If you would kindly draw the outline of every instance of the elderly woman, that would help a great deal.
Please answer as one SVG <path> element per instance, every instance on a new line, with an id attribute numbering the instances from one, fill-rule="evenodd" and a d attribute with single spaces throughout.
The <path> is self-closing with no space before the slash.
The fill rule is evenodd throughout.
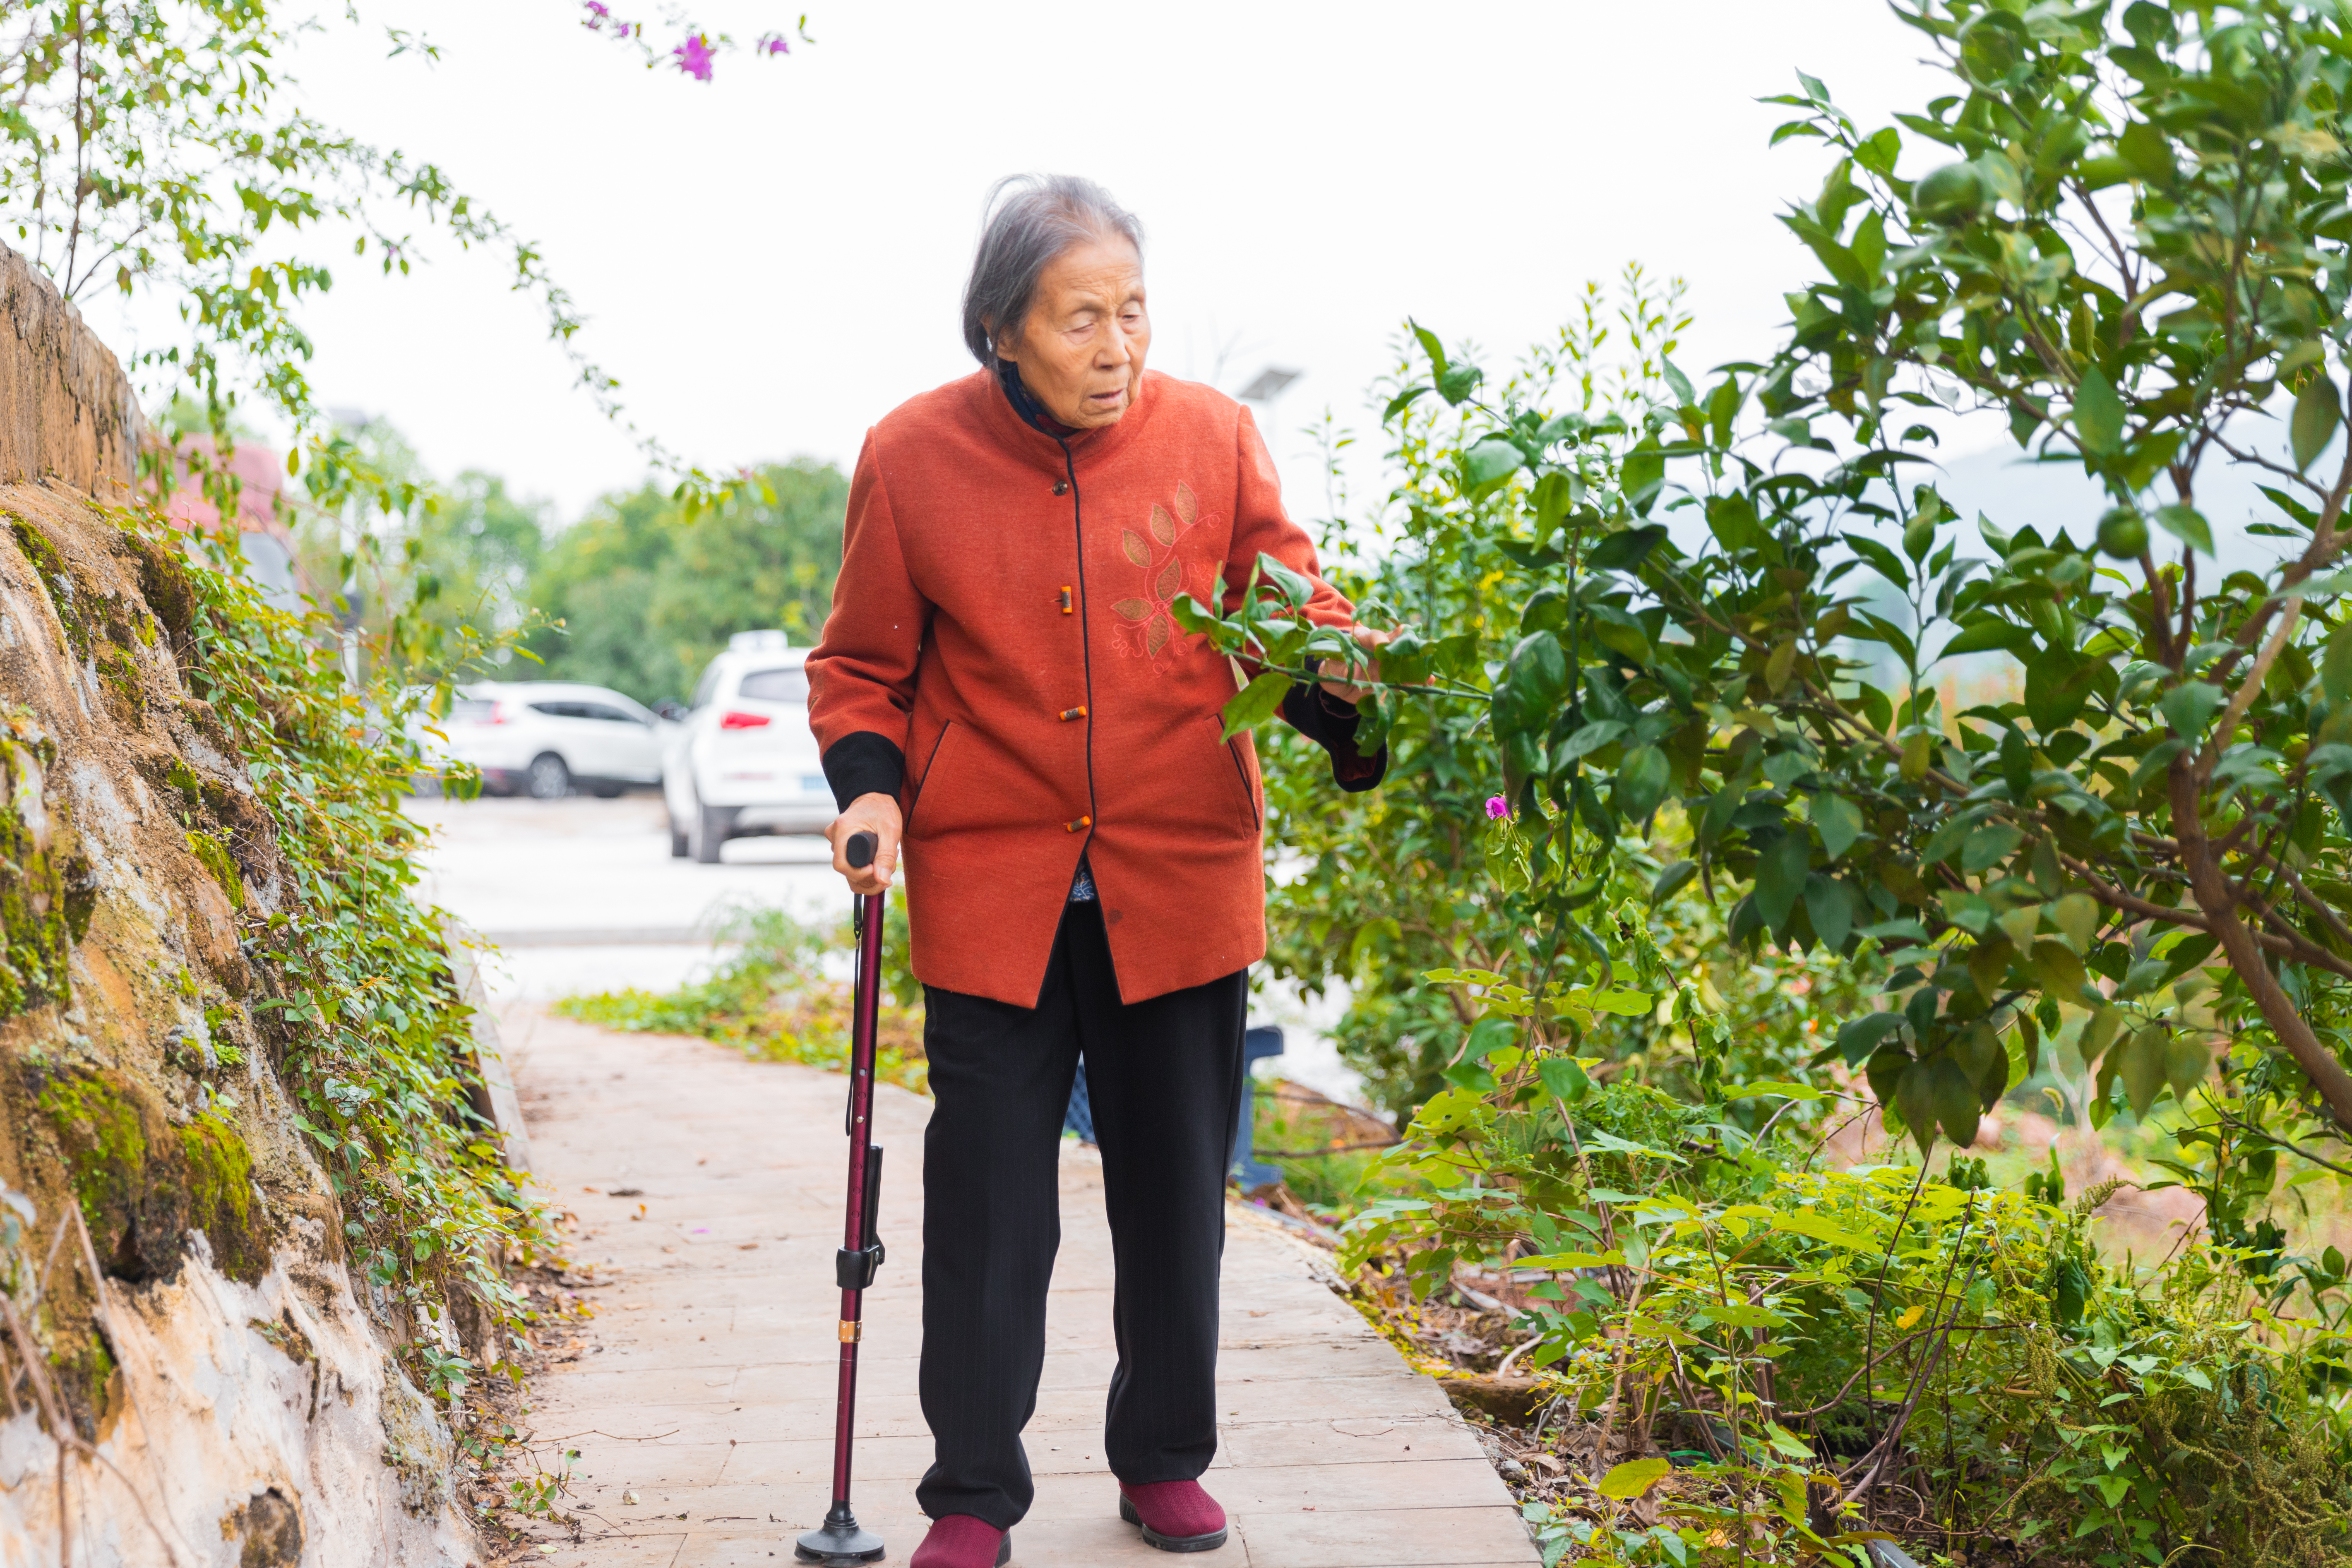
<path id="1" fill-rule="evenodd" d="M 811 720 L 841 812 L 829 831 L 838 869 L 861 894 L 889 887 L 902 853 L 934 1108 L 926 1138 L 921 1402 L 936 1450 L 917 1498 L 933 1522 L 913 1568 L 984 1568 L 1003 1562 L 1034 1491 L 1019 1434 L 1034 1409 L 1057 1226 L 1057 1149 L 1076 1065 L 1085 1059 L 1118 1272 L 1105 1450 L 1124 1515 L 1152 1546 L 1185 1552 L 1223 1545 L 1226 1519 L 1197 1482 L 1213 1455 L 1223 1184 L 1244 1095 L 1241 1052 L 1249 964 L 1264 954 L 1263 812 L 1257 757 L 1248 736 L 1223 740 L 1219 716 L 1238 672 L 1171 616 L 1178 595 L 1236 604 L 1262 552 L 1316 584 L 1306 612 L 1322 625 L 1349 625 L 1352 606 L 1319 577 L 1312 544 L 1283 511 L 1275 468 L 1247 411 L 1211 388 L 1145 371 L 1150 335 L 1139 223 L 1088 181 L 1024 176 L 998 185 L 964 298 L 964 340 L 983 368 L 905 403 L 869 431 L 852 479 L 842 567 L 820 646 L 808 658 Z M 1386 759 L 1356 752 L 1354 688 L 1333 682 L 1293 690 L 1283 716 L 1326 747 L 1343 789 L 1377 784 Z M 844 846 L 861 830 L 880 839 L 871 868 L 852 869 Z"/>

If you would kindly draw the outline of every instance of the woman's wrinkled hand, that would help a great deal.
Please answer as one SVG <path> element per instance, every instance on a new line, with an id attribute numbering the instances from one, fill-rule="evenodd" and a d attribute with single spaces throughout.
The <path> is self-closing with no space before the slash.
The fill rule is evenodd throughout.
<path id="1" fill-rule="evenodd" d="M 1360 626 L 1349 628 L 1354 639 L 1368 656 L 1398 635 L 1393 631 L 1379 630 Z M 1339 679 L 1331 679 L 1319 681 L 1321 688 L 1343 700 L 1352 703 L 1360 702 L 1369 693 L 1368 689 Z M 1377 658 L 1366 657 L 1349 667 L 1349 673 L 1360 675 L 1367 679 L 1376 681 L 1380 679 L 1380 666 Z"/>
<path id="2" fill-rule="evenodd" d="M 852 891 L 861 896 L 881 893 L 892 886 L 903 825 L 898 800 L 889 794 L 869 793 L 855 799 L 830 825 L 824 834 L 834 849 L 834 868 L 845 878 Z M 853 868 L 845 857 L 848 839 L 859 832 L 873 832 L 879 844 L 870 866 Z"/>

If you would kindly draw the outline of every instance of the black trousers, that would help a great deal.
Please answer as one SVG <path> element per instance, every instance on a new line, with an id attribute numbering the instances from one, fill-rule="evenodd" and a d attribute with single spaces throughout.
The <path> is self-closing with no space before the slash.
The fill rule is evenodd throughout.
<path id="1" fill-rule="evenodd" d="M 935 1106 L 926 1136 L 921 1405 L 935 1439 L 935 1460 L 917 1489 L 919 1506 L 932 1518 L 966 1513 L 1005 1530 L 1025 1515 L 1034 1490 L 1019 1433 L 1034 1413 L 1045 1348 L 1046 1296 L 1060 1237 L 1058 1194 L 1060 1132 L 1077 1061 L 1085 1058 L 1118 1274 L 1113 1310 L 1118 1363 L 1108 1389 L 1105 1454 L 1112 1474 L 1129 1485 L 1198 1478 L 1215 1454 L 1215 1365 L 1224 1183 L 1240 1108 L 1246 972 L 1130 1005 L 1120 1003 L 1097 902 L 1067 905 L 1035 1009 L 927 987 L 925 1040 Z"/>

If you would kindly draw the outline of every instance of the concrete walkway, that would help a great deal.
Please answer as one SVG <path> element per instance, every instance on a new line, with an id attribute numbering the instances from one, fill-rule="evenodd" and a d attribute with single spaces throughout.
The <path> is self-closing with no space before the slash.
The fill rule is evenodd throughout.
<path id="1" fill-rule="evenodd" d="M 584 1541 L 535 1558 L 556 1568 L 782 1568 L 796 1534 L 820 1521 L 829 1492 L 837 1294 L 831 1283 L 845 1159 L 843 1079 L 796 1067 L 753 1063 L 703 1040 L 608 1032 L 516 1007 L 502 1027 L 529 1123 L 538 1178 L 579 1216 L 574 1257 L 596 1269 L 595 1316 L 572 1353 L 539 1377 L 530 1398 L 539 1436 L 581 1450 L 569 1506 L 585 1521 Z M 1538 1561 L 1502 1484 L 1433 1381 L 1411 1369 L 1314 1275 L 1316 1258 L 1269 1223 L 1236 1213 L 1224 1259 L 1221 1455 L 1203 1482 L 1229 1510 L 1234 1533 L 1222 1552 L 1181 1560 L 1150 1550 L 1118 1518 L 1116 1487 L 1096 1452 L 1109 1373 L 1111 1258 L 1097 1164 L 1076 1151 L 1064 1163 L 1063 1224 L 1039 1406 L 1025 1437 L 1038 1488 L 1034 1511 L 1014 1531 L 1014 1564 L 1040 1568 L 1197 1561 L 1205 1568 L 1379 1568 L 1386 1564 L 1526 1565 Z M 877 1100 L 877 1127 L 887 1152 L 881 1228 L 890 1257 L 867 1300 L 855 1495 L 860 1521 L 904 1563 L 924 1533 L 912 1492 L 931 1449 L 918 1405 L 920 1139 L 929 1102 L 887 1087 Z"/>

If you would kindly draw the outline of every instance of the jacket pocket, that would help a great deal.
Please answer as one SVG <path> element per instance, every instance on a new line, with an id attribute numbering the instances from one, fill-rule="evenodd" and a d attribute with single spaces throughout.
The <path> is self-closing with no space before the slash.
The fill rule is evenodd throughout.
<path id="1" fill-rule="evenodd" d="M 917 810 L 939 772 L 942 757 L 948 751 L 948 742 L 958 728 L 956 721 L 946 721 L 934 742 L 920 775 L 913 781 L 901 835 L 912 833 Z"/>
<path id="2" fill-rule="evenodd" d="M 1263 830 L 1262 811 L 1257 790 L 1253 782 L 1247 758 L 1242 750 L 1242 737 L 1236 736 L 1221 743 L 1232 765 L 1233 775 L 1239 792 L 1243 810 L 1253 832 Z M 1222 721 L 1213 720 L 1210 721 L 1222 731 Z"/>

